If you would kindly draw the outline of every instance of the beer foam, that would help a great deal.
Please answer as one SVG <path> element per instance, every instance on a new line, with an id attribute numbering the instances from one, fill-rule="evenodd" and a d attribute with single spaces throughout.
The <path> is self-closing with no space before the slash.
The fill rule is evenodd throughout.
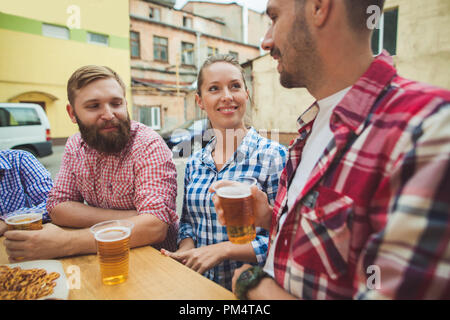
<path id="1" fill-rule="evenodd" d="M 114 226 L 116 227 L 111 227 L 103 229 L 99 231 L 94 234 L 95 238 L 97 241 L 106 242 L 110 242 L 119 241 L 124 239 L 130 236 L 131 230 L 130 228 L 119 226 Z"/>
<path id="2" fill-rule="evenodd" d="M 235 185 L 233 186 L 225 186 L 216 190 L 217 195 L 224 198 L 228 198 L 235 199 L 249 197 L 251 194 L 250 186 L 244 185 Z"/>
<path id="3" fill-rule="evenodd" d="M 40 213 L 28 213 L 26 214 L 22 214 L 8 217 L 4 222 L 10 225 L 19 225 L 36 222 L 37 221 L 42 219 L 42 214 Z"/>

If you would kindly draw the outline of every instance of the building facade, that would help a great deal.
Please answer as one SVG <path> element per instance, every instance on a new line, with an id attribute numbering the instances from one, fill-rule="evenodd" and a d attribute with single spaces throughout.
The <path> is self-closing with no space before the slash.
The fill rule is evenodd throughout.
<path id="1" fill-rule="evenodd" d="M 128 0 L 114 0 L 114 6 L 108 6 L 105 0 L 18 0 L 14 1 L 1 1 L 0 6 L 0 74 L 0 102 L 36 102 L 43 107 L 50 121 L 52 137 L 56 143 L 64 143 L 66 138 L 79 130 L 70 120 L 66 112 L 67 99 L 66 84 L 71 74 L 81 66 L 90 64 L 107 65 L 120 74 L 128 88 L 127 99 L 131 100 L 130 78 L 129 25 Z"/>
<path id="2" fill-rule="evenodd" d="M 260 53 L 259 44 L 244 43 L 240 37 L 235 37 L 228 32 L 230 25 L 225 19 L 216 17 L 214 11 L 203 11 L 202 15 L 190 10 L 175 10 L 172 5 L 160 1 L 140 0 L 130 0 L 130 39 L 131 69 L 133 100 L 133 117 L 156 130 L 163 131 L 171 129 L 190 119 L 198 118 L 202 115 L 195 105 L 194 97 L 195 85 L 198 70 L 205 59 L 210 55 L 218 53 L 229 53 L 235 55 L 241 63 L 256 58 Z"/>

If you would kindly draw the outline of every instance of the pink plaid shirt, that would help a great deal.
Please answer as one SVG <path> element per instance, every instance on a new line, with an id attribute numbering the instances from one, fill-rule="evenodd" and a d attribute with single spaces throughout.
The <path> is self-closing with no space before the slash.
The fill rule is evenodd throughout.
<path id="1" fill-rule="evenodd" d="M 169 225 L 169 231 L 165 242 L 154 247 L 164 247 L 172 250 L 176 248 L 176 239 L 178 227 L 176 209 L 176 198 L 177 192 L 176 171 L 171 152 L 158 134 L 143 124 L 132 121 L 130 140 L 122 152 L 116 155 L 104 155 L 89 147 L 82 139 L 79 132 L 68 139 L 62 161 L 61 167 L 48 199 L 47 206 L 48 213 L 57 205 L 63 202 L 70 201 L 86 202 L 89 206 L 121 210 L 137 210 L 139 214 L 152 214 Z"/>
<path id="2" fill-rule="evenodd" d="M 274 269 L 276 282 L 293 295 L 305 299 L 450 299 L 450 125 L 450 91 L 407 80 L 398 76 L 387 52 L 376 58 L 368 70 L 357 82 L 333 111 L 330 125 L 334 138 L 312 171 L 303 190 L 297 197 L 291 211 L 287 210 L 287 190 L 302 157 L 302 151 L 319 108 L 315 103 L 300 118 L 300 135 L 290 147 L 288 161 L 281 177 L 272 223 L 270 250 L 275 248 Z M 280 231 L 278 223 L 283 213 L 288 215 Z M 276 246 L 272 244 L 278 232 L 279 236 Z"/>

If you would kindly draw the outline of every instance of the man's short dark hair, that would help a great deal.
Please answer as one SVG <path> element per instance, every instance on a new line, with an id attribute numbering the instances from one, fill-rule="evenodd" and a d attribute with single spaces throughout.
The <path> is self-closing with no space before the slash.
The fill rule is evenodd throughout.
<path id="1" fill-rule="evenodd" d="M 359 31 L 370 30 L 367 26 L 367 21 L 372 13 L 367 13 L 367 9 L 371 6 L 377 6 L 380 8 L 380 12 L 382 12 L 385 0 L 344 0 L 345 4 L 347 8 L 347 17 L 349 21 L 350 25 L 355 31 Z"/>

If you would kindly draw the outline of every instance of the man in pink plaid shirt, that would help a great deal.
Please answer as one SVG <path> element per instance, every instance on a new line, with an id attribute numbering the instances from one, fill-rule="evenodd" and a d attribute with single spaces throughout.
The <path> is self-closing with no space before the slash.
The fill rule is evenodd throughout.
<path id="1" fill-rule="evenodd" d="M 44 229 L 34 232 L 9 232 L 5 244 L 11 261 L 20 256 L 27 260 L 42 259 L 96 252 L 95 239 L 88 228 L 103 221 L 118 219 L 127 219 L 134 223 L 129 246 L 134 247 L 152 244 L 157 248 L 176 249 L 177 223 L 178 217 L 175 211 L 176 205 L 176 171 L 171 152 L 158 134 L 143 124 L 130 120 L 125 97 L 125 85 L 117 73 L 107 67 L 95 66 L 86 66 L 76 70 L 67 83 L 68 99 L 67 111 L 73 123 L 77 123 L 80 131 L 68 139 L 59 172 L 47 202 L 47 208 L 53 223 L 44 225 Z M 76 230 L 66 230 L 57 226 L 76 228 Z"/>
<path id="2" fill-rule="evenodd" d="M 246 265 L 236 270 L 233 279 L 233 291 L 242 299 L 450 299 L 450 91 L 404 79 L 397 74 L 387 51 L 374 58 L 370 46 L 371 31 L 367 23 L 374 6 L 383 9 L 384 0 L 268 0 L 267 12 L 272 22 L 262 45 L 278 62 L 281 84 L 286 88 L 305 87 L 318 101 L 299 117 L 299 135 L 290 146 L 288 161 L 280 179 L 280 184 L 274 208 L 270 208 L 264 195 L 255 188 L 253 192 L 257 202 L 257 225 L 271 230 L 268 258 L 264 270 Z M 223 224 L 223 211 L 217 210 Z M 221 207 L 216 198 L 215 205 Z"/>

